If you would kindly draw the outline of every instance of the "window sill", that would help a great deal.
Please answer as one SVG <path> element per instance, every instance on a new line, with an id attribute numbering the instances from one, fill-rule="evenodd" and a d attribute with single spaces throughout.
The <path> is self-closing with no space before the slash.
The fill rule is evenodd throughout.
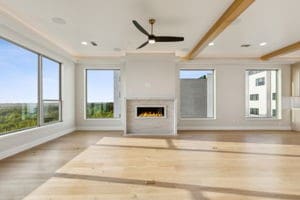
<path id="1" fill-rule="evenodd" d="M 120 118 L 86 118 L 83 120 L 90 121 L 117 121 L 122 119 Z"/>
<path id="2" fill-rule="evenodd" d="M 246 117 L 245 120 L 253 121 L 257 121 L 255 120 L 260 121 L 265 121 L 263 120 L 268 121 L 279 121 L 283 119 L 281 118 L 277 118 L 263 117 Z"/>
<path id="3" fill-rule="evenodd" d="M 212 118 L 179 118 L 179 120 L 186 121 L 193 120 L 198 121 L 196 120 L 203 121 L 209 121 L 216 120 L 216 118 L 214 117 L 210 117 Z"/>
<path id="4" fill-rule="evenodd" d="M 45 123 L 38 127 L 45 127 L 57 124 L 62 122 L 64 121 L 60 120 L 58 121 L 54 121 L 46 123 Z"/>

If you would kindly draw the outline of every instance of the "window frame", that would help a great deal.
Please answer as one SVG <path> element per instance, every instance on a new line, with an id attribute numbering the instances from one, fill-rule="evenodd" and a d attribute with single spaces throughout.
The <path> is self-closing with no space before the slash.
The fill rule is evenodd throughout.
<path id="1" fill-rule="evenodd" d="M 84 67 L 84 104 L 83 108 L 84 110 L 83 115 L 84 120 L 89 121 L 118 121 L 122 120 L 123 114 L 122 115 L 123 108 L 121 107 L 125 106 L 123 104 L 123 100 L 122 96 L 123 92 L 122 87 L 122 80 L 121 75 L 122 77 L 122 71 L 120 67 L 114 66 L 116 65 L 111 66 L 108 64 L 109 65 L 105 65 L 105 67 Z M 101 70 L 99 71 L 104 70 L 102 71 L 109 70 L 119 70 L 120 76 L 119 75 L 120 91 L 120 117 L 116 118 L 88 118 L 87 115 L 88 94 L 88 79 L 87 75 L 89 70 L 96 70 L 94 71 Z"/>
<path id="2" fill-rule="evenodd" d="M 37 55 L 37 79 L 36 83 L 37 95 L 37 125 L 33 127 L 24 128 L 16 130 L 5 132 L 7 133 L 0 134 L 0 137 L 10 136 L 11 135 L 18 134 L 21 132 L 38 128 L 44 127 L 50 125 L 59 123 L 63 122 L 63 118 L 62 111 L 63 113 L 62 96 L 62 62 L 59 61 L 39 52 L 25 46 L 10 39 L 4 37 L 0 35 L 0 39 L 1 39 L 16 46 L 28 51 L 32 53 Z M 59 64 L 59 120 L 57 121 L 52 122 L 48 123 L 43 123 L 43 117 L 42 90 L 43 86 L 42 77 L 42 59 L 43 57 L 53 61 Z"/>
<path id="3" fill-rule="evenodd" d="M 177 71 L 178 75 L 177 76 L 178 86 L 177 84 L 178 90 L 177 94 L 178 100 L 178 108 L 177 115 L 179 120 L 186 121 L 200 120 L 201 121 L 212 120 L 216 120 L 216 93 L 216 79 L 217 73 L 215 68 L 211 67 L 207 67 L 201 68 L 199 66 L 195 66 L 193 67 L 190 66 L 186 67 L 179 67 Z M 181 100 L 180 96 L 181 92 L 180 87 L 180 80 L 181 82 L 180 75 L 180 71 L 182 70 L 189 71 L 213 71 L 213 116 L 211 117 L 201 117 L 187 118 L 183 118 L 181 115 L 180 107 L 181 105 Z"/>
<path id="4" fill-rule="evenodd" d="M 282 98 L 281 91 L 282 93 L 281 85 L 282 75 L 281 68 L 277 67 L 272 67 L 268 68 L 246 68 L 245 73 L 244 71 L 245 81 L 245 119 L 248 120 L 281 120 L 282 118 L 282 113 L 281 96 Z M 276 103 L 277 115 L 274 117 L 272 114 L 273 110 L 271 107 L 270 112 L 270 116 L 262 117 L 264 116 L 251 116 L 250 113 L 250 104 L 249 106 L 250 97 L 248 89 L 249 89 L 249 80 L 247 72 L 249 71 L 276 71 L 276 92 L 277 96 Z M 270 95 L 270 102 L 266 102 L 271 105 L 272 101 L 272 92 Z M 257 86 L 255 87 L 259 87 L 261 86 Z"/>
<path id="5" fill-rule="evenodd" d="M 40 119 L 40 124 L 43 126 L 57 123 L 58 122 L 62 122 L 62 93 L 61 89 L 62 83 L 62 75 L 61 77 L 62 71 L 62 63 L 59 62 L 47 56 L 41 54 L 40 56 L 39 54 L 39 60 L 40 66 L 39 64 L 40 81 L 39 79 L 40 85 L 39 91 L 40 95 L 40 100 L 41 100 L 39 108 L 41 109 L 40 112 L 39 121 Z M 52 61 L 57 63 L 59 66 L 59 85 L 58 98 L 57 100 L 51 99 L 44 99 L 43 92 L 43 86 L 44 88 L 43 79 L 43 61 L 42 63 L 43 58 L 45 58 Z M 59 119 L 56 121 L 49 122 L 45 123 L 44 120 L 44 102 L 58 102 L 59 108 Z"/>

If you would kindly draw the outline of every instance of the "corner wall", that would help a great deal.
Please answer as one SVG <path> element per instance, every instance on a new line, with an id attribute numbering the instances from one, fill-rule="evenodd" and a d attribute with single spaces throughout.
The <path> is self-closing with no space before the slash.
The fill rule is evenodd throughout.
<path id="1" fill-rule="evenodd" d="M 292 112 L 292 118 L 291 122 L 292 126 L 292 129 L 296 131 L 300 131 L 300 63 L 297 63 L 291 66 L 292 72 L 292 102 L 295 102 L 293 103 Z"/>
<path id="2" fill-rule="evenodd" d="M 71 132 L 75 130 L 75 123 L 74 84 L 74 73 L 75 67 L 71 57 L 54 45 L 20 23 L 3 13 L 0 13 L 0 36 L 15 42 L 28 48 L 35 51 L 62 62 L 62 96 L 63 106 L 62 115 L 63 122 L 35 128 L 0 136 L 0 159 L 10 156 L 35 146 Z"/>
<path id="3" fill-rule="evenodd" d="M 216 101 L 216 119 L 179 119 L 178 128 L 180 130 L 291 130 L 290 103 L 290 84 L 291 80 L 290 65 L 282 64 L 264 64 L 257 62 L 257 64 L 249 62 L 243 63 L 236 62 L 231 64 L 225 63 L 214 63 L 212 60 L 211 64 L 204 64 L 198 63 L 188 64 L 178 64 L 178 71 L 180 68 L 185 69 L 197 68 L 202 69 L 215 69 L 216 75 L 215 97 Z M 282 112 L 282 119 L 249 119 L 245 118 L 245 95 L 246 97 L 245 72 L 248 69 L 280 69 L 282 78 L 281 82 L 282 104 L 281 102 Z M 179 86 L 177 86 L 177 93 L 180 93 Z"/>

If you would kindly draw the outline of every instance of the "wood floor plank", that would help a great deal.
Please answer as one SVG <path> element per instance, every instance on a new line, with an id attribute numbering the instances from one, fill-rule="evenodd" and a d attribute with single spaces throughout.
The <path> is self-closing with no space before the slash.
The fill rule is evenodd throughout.
<path id="1" fill-rule="evenodd" d="M 184 132 L 176 137 L 121 137 L 120 133 L 82 132 L 77 132 L 61 138 L 0 162 L 0 184 L 1 200 L 21 199 L 25 196 L 24 200 L 40 200 L 99 199 L 103 200 L 120 199 L 124 200 L 135 199 L 151 200 L 155 199 L 218 200 L 224 199 L 235 200 L 247 199 L 251 200 L 300 199 L 300 135 L 294 132 L 250 131 L 233 132 L 229 131 L 223 132 L 211 131 L 207 132 Z"/>
<path id="2" fill-rule="evenodd" d="M 90 195 L 90 187 L 86 187 L 91 181 L 100 187 L 91 197 L 103 199 L 133 199 L 135 194 L 136 199 L 153 199 L 154 197 L 143 191 L 153 190 L 156 194 L 155 199 L 175 199 L 174 193 L 178 193 L 182 199 L 195 199 L 195 195 L 205 199 L 300 199 L 299 173 L 300 165 L 299 159 L 300 153 L 298 145 L 289 145 L 254 143 L 208 141 L 164 138 L 126 138 L 104 137 L 96 144 L 91 146 L 58 170 L 53 179 L 45 184 L 42 191 L 37 190 L 25 200 L 31 200 L 31 196 L 42 198 L 44 194 L 57 194 L 50 199 L 59 199 L 63 197 L 74 198 L 79 196 L 69 191 L 74 189 L 77 181 L 84 181 L 80 184 L 87 188 L 78 193 Z M 58 189 L 56 185 L 59 178 L 67 179 L 72 183 L 61 185 Z M 115 196 L 121 186 L 123 192 L 132 195 Z M 102 187 L 106 188 L 107 184 L 111 185 L 103 191 Z"/>

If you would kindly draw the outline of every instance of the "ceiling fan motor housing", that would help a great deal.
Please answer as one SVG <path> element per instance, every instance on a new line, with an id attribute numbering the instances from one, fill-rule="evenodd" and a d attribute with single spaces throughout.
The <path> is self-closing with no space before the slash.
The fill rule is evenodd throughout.
<path id="1" fill-rule="evenodd" d="M 149 43 L 155 43 L 156 39 L 155 41 L 155 36 L 153 34 L 148 36 Z"/>

